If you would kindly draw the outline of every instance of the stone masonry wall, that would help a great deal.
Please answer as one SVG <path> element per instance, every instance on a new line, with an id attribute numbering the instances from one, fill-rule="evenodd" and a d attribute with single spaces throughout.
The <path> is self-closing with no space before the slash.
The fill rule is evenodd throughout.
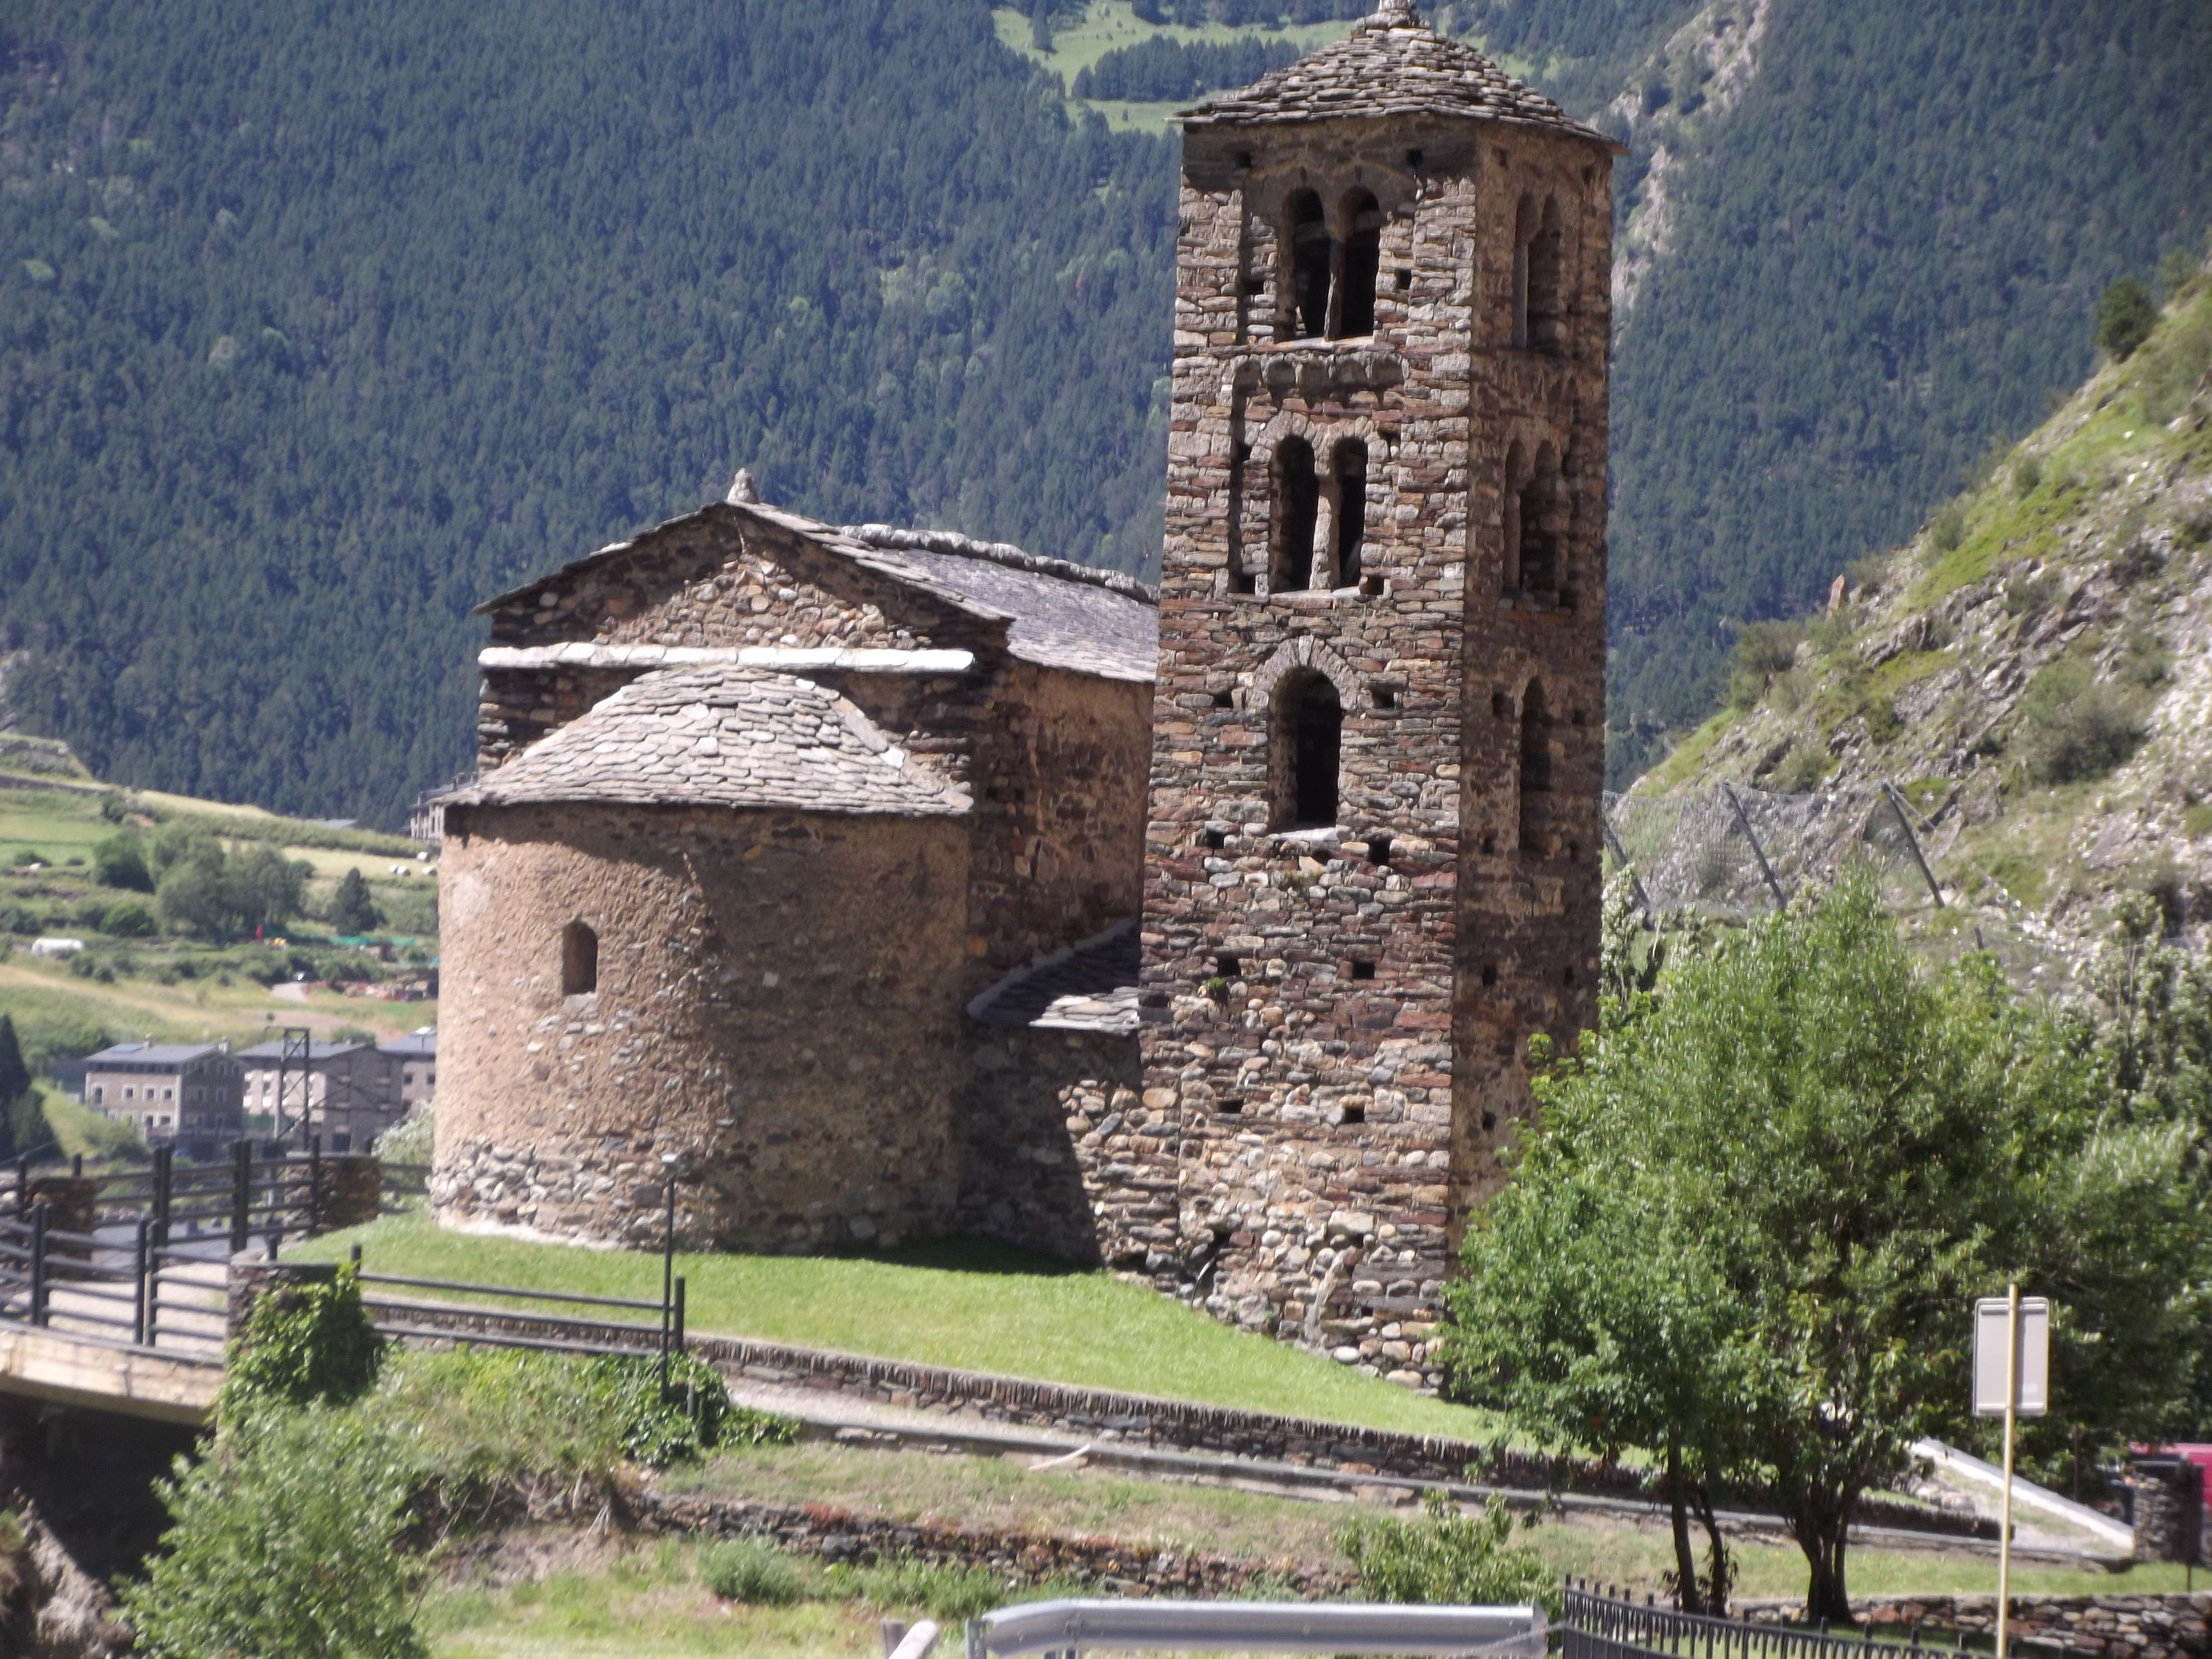
<path id="1" fill-rule="evenodd" d="M 1170 1270 L 1176 1238 L 1176 1178 L 1173 1116 L 1151 1113 L 1139 1102 L 1139 1069 L 1135 1039 L 1124 1035 L 1005 1025 L 970 1027 L 968 1082 L 960 1107 L 966 1153 L 957 1220 L 961 1231 L 1001 1240 L 1073 1262 Z"/>
<path id="2" fill-rule="evenodd" d="M 968 830 L 961 821 L 571 805 L 459 808 L 450 812 L 442 863 L 445 1006 L 433 1199 L 442 1221 L 609 1242 L 658 1241 L 662 1200 L 660 1152 L 679 1154 L 679 1230 L 692 1244 L 778 1249 L 901 1242 L 944 1232 L 951 1224 L 961 1159 L 951 1103 L 959 1082 L 960 980 Z M 575 919 L 598 933 L 598 990 L 562 995 L 560 930 Z"/>
<path id="3" fill-rule="evenodd" d="M 1184 1173 L 1181 1255 L 1206 1277 L 1207 1305 L 1243 1324 L 1281 1328 L 1412 1385 L 1431 1381 L 1427 1334 L 1459 1219 L 1508 1121 L 1525 1111 L 1525 1037 L 1540 1030 L 1571 1036 L 1588 1014 L 1596 949 L 1596 802 L 1602 721 L 1604 303 L 1610 164 L 1595 144 L 1505 126 L 1407 118 L 1187 133 L 1144 933 L 1146 1109 L 1181 1117 Z M 1289 272 L 1276 231 L 1291 191 L 1310 185 L 1328 203 L 1364 187 L 1384 210 L 1373 337 L 1344 342 L 1278 338 Z M 1279 593 L 1268 557 L 1275 451 L 1293 436 L 1326 459 L 1347 438 L 1366 445 L 1364 541 L 1358 585 Z M 1500 594 L 1502 466 L 1509 442 L 1545 438 L 1566 454 L 1573 507 L 1561 536 L 1571 597 L 1510 603 Z M 1510 349 L 1498 298 L 1519 193 L 1533 186 L 1566 198 L 1571 226 L 1566 356 Z M 1285 833 L 1277 687 L 1317 673 L 1344 708 L 1335 833 Z M 1519 848 L 1519 714 L 1530 678 L 1560 718 L 1543 737 L 1554 762 L 1534 856 Z"/>
<path id="4" fill-rule="evenodd" d="M 2009 1631 L 2013 1638 L 2058 1644 L 2077 1653 L 2106 1656 L 2106 1659 L 2203 1659 L 2212 1650 L 2207 1626 L 2212 1625 L 2212 1592 L 2191 1595 L 2015 1595 L 2011 1601 Z M 1852 1612 L 1866 1626 L 1894 1633 L 1922 1626 L 1928 1633 L 1962 1632 L 1980 1636 L 1994 1635 L 1997 1598 L 1990 1595 L 1855 1597 Z M 1736 1603 L 1735 1615 L 1756 1622 L 1792 1622 L 1802 1614 L 1802 1601 L 1761 1601 Z"/>

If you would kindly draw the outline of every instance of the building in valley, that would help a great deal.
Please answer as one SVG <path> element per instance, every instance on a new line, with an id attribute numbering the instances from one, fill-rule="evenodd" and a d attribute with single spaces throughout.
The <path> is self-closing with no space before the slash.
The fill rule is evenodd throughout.
<path id="1" fill-rule="evenodd" d="M 237 1056 L 244 1069 L 244 1109 L 252 1117 L 254 1134 L 298 1141 L 302 1133 L 320 1137 L 323 1150 L 333 1153 L 368 1152 L 377 1136 L 403 1116 L 400 1057 L 386 1054 L 374 1042 L 308 1041 L 296 1052 L 280 1040 L 240 1050 Z"/>
<path id="2" fill-rule="evenodd" d="M 112 1119 L 130 1123 L 151 1144 L 176 1144 L 190 1149 L 207 1149 L 235 1140 L 240 1134 L 243 1067 L 225 1044 L 159 1044 L 143 1042 L 113 1045 L 86 1058 L 83 1099 L 86 1104 Z"/>
<path id="3" fill-rule="evenodd" d="M 797 1250 L 976 1232 L 1143 1274 L 1164 1290 L 1417 1386 L 1436 1380 L 1424 1339 L 1461 1222 L 1501 1177 L 1498 1154 L 1527 1108 L 1530 1039 L 1570 1042 L 1593 1016 L 1598 962 L 1612 143 L 1389 0 L 1344 40 L 1185 115 L 1165 540 L 1160 589 L 947 533 L 818 524 L 758 502 L 750 487 L 489 603 L 477 781 L 443 796 L 444 1048 L 433 1197 L 447 1223 L 609 1240 L 657 1236 L 664 1158 L 680 1181 L 679 1224 L 696 1242 Z"/>

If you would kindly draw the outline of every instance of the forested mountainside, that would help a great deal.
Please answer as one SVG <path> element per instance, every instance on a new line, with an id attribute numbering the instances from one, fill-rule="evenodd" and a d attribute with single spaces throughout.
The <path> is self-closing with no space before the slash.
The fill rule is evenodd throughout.
<path id="1" fill-rule="evenodd" d="M 459 9 L 420 0 L 320 10 L 256 0 L 24 0 L 0 15 L 0 653 L 16 714 L 118 781 L 384 821 L 469 753 L 475 599 L 713 494 L 748 463 L 769 497 L 819 514 L 947 524 L 1063 556 L 1139 568 L 1157 548 L 1172 257 L 1174 141 L 1156 129 L 1114 134 L 1018 49 L 1112 14 L 1121 58 L 1091 57 L 1088 88 L 1141 100 L 1281 52 L 1273 20 L 1311 34 L 1347 0 L 1037 0 L 994 18 L 981 0 L 653 0 L 617 11 L 506 0 Z M 1444 0 L 1430 12 L 1633 143 L 1621 171 L 1624 268 L 1615 387 L 1613 776 L 1626 777 L 1712 706 L 1738 622 L 1799 608 L 1854 556 L 1901 538 L 1995 435 L 2015 436 L 2088 367 L 2087 310 L 2107 282 L 2200 236 L 2212 184 L 2212 14 L 2197 0 L 1969 0 L 1940 10 L 1892 0 Z"/>
<path id="2" fill-rule="evenodd" d="M 719 496 L 744 463 L 769 499 L 836 519 L 951 523 L 1060 556 L 1134 568 L 1158 542 L 1175 201 L 1170 145 L 1068 118 L 1054 88 L 996 41 L 986 7 L 939 0 L 652 0 L 623 7 L 396 0 L 364 9 L 251 0 L 28 0 L 0 11 L 7 78 L 0 158 L 0 647 L 24 651 L 8 695 L 28 727 L 67 738 L 98 775 L 120 781 L 392 823 L 414 793 L 465 761 L 473 743 L 475 600 L 641 525 Z"/>
<path id="3" fill-rule="evenodd" d="M 1807 617 L 1747 629 L 1735 653 L 1729 705 L 1638 785 L 1636 794 L 1729 782 L 1795 794 L 1893 783 L 1914 810 L 1940 882 L 1969 908 L 1990 905 L 2076 951 L 2100 933 L 2115 900 L 2130 892 L 2155 898 L 2169 927 L 2200 932 L 2212 918 L 2212 275 L 2201 270 L 2179 289 L 2148 339 L 2099 372 L 2017 448 L 1989 458 L 1977 485 L 1944 504 L 1902 549 L 1863 563 L 1832 605 Z"/>

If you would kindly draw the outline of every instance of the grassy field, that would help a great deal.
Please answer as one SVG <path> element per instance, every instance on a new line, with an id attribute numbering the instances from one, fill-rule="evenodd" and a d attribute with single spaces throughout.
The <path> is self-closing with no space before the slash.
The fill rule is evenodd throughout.
<path id="1" fill-rule="evenodd" d="M 924 1247 L 870 1259 L 682 1254 L 690 1328 L 1356 1424 L 1487 1440 L 1498 1431 L 1488 1415 L 1425 1397 L 1262 1337 L 1235 1331 L 1147 1290 L 995 1245 L 956 1243 Z M 448 1233 L 411 1214 L 301 1245 L 297 1254 L 335 1260 L 358 1241 L 370 1271 L 611 1295 L 659 1296 L 659 1257 Z"/>
<path id="2" fill-rule="evenodd" d="M 878 1653 L 876 1620 L 887 1613 L 912 1619 L 925 1609 L 842 1596 L 816 1566 L 800 1563 L 801 1576 L 826 1598 L 779 1607 L 720 1601 L 702 1581 L 707 1547 L 691 1541 L 549 1533 L 518 1534 L 459 1569 L 429 1599 L 427 1623 L 440 1659 L 649 1659 L 738 1652 L 807 1659 Z M 1361 1507 L 1139 1480 L 1103 1471 L 1031 1471 L 1027 1462 L 868 1449 L 812 1443 L 728 1454 L 672 1479 L 684 1490 L 832 1505 L 868 1514 L 1101 1534 L 1247 1559 L 1346 1566 L 1336 1534 Z M 1555 1571 L 1656 1594 L 1672 1547 L 1661 1523 L 1577 1516 L 1543 1520 L 1521 1534 Z M 1850 1583 L 1857 1595 L 1993 1590 L 1995 1560 L 1970 1552 L 1857 1549 L 1849 1558 Z M 2015 1567 L 2014 1588 L 2022 1592 L 2149 1594 L 2183 1588 L 2179 1568 L 2137 1567 L 2118 1575 L 2028 1565 Z M 1740 1596 L 1801 1595 L 1807 1578 L 1803 1556 L 1785 1540 L 1738 1540 Z"/>
<path id="3" fill-rule="evenodd" d="M 435 1002 L 397 1003 L 321 990 L 302 995 L 234 977 L 228 986 L 208 978 L 164 984 L 153 978 L 118 978 L 110 984 L 76 978 L 58 963 L 19 953 L 0 961 L 0 1012 L 12 1015 L 20 1028 L 64 1024 L 95 1026 L 111 1041 L 142 1038 L 173 1042 L 230 1040 L 236 1043 L 258 1041 L 280 1025 L 306 1025 L 320 1034 L 351 1027 L 389 1037 L 436 1023 Z M 133 951 L 150 974 L 165 958 L 159 948 Z"/>

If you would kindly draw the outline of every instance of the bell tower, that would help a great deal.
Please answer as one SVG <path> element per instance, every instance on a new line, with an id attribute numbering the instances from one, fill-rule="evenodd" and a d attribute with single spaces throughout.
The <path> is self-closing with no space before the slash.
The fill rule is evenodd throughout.
<path id="1" fill-rule="evenodd" d="M 1145 1109 L 1178 1128 L 1179 1240 L 1149 1263 L 1225 1317 L 1316 1344 L 1408 1383 L 1430 1380 L 1426 1332 L 1464 1214 L 1502 1178 L 1498 1153 L 1528 1107 L 1528 1039 L 1569 1042 L 1595 1016 L 1600 880 L 1612 142 L 1419 21 L 1407 0 L 1387 0 L 1344 40 L 1185 114 L 1161 625 L 1143 924 Z"/>

